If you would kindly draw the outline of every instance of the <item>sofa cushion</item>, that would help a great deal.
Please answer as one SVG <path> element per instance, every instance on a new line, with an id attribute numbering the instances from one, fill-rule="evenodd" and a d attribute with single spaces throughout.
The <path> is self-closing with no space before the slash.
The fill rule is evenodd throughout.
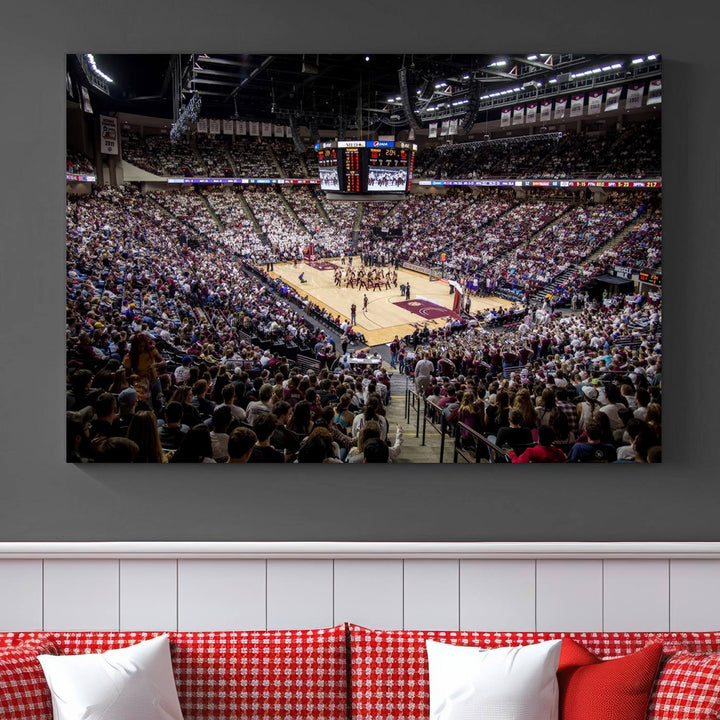
<path id="1" fill-rule="evenodd" d="M 615 717 L 625 720 L 645 720 L 653 684 L 662 655 L 662 644 L 649 645 L 635 653 L 621 657 L 602 661 L 577 642 L 569 638 L 564 638 L 557 675 L 560 689 L 560 720 L 606 720 Z"/>
<path id="2" fill-rule="evenodd" d="M 716 720 L 720 715 L 720 654 L 696 654 L 684 652 L 677 652 L 664 659 L 651 697 L 647 720 L 676 720 L 680 717 L 684 720 Z"/>
<path id="3" fill-rule="evenodd" d="M 345 626 L 310 630 L 269 631 L 169 632 L 174 675 L 182 710 L 185 720 L 304 720 L 347 720 L 348 706 Z M 148 632 L 102 632 L 58 632 L 53 635 L 64 654 L 99 652 L 132 644 L 161 634 Z M 0 632 L 0 648 L 7 639 Z M 28 633 L 18 633 L 19 639 L 27 637 Z"/>
<path id="4" fill-rule="evenodd" d="M 351 706 L 353 720 L 376 720 L 381 717 L 385 720 L 425 720 L 429 715 L 429 679 L 425 640 L 487 648 L 526 645 L 561 638 L 566 635 L 575 639 L 599 658 L 625 655 L 644 648 L 648 639 L 648 633 L 586 633 L 524 632 L 442 631 L 410 630 L 376 630 L 350 624 Z"/>
<path id="5" fill-rule="evenodd" d="M 558 693 L 557 670 L 562 641 L 556 640 L 522 646 L 496 648 L 487 650 L 471 647 L 440 643 L 428 639 L 427 645 L 430 691 L 430 720 L 466 720 L 471 717 L 481 717 L 494 720 L 556 720 L 558 716 Z M 483 711 L 478 715 L 479 707 Z"/>
<path id="6" fill-rule="evenodd" d="M 183 720 L 172 670 L 168 635 L 163 635 L 124 648 L 108 650 L 103 653 L 86 653 L 66 656 L 40 655 L 39 659 L 52 693 L 54 720 L 126 720 L 135 716 L 147 720 Z"/>
<path id="7" fill-rule="evenodd" d="M 652 633 L 648 638 L 648 643 L 663 643 L 663 648 L 665 653 L 681 652 L 696 653 L 720 653 L 720 632 L 668 632 L 666 633 Z"/>
<path id="8" fill-rule="evenodd" d="M 58 654 L 58 648 L 51 636 L 42 633 L 13 645 L 0 646 L 0 717 L 4 720 L 53 720 L 51 695 L 40 664 L 37 658 L 38 654 Z"/>

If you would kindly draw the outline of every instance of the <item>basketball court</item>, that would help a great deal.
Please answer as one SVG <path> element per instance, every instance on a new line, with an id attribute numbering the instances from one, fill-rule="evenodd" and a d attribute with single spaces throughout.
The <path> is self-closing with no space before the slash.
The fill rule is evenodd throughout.
<path id="1" fill-rule="evenodd" d="M 355 329 L 364 334 L 370 346 L 388 343 L 397 335 L 401 337 L 425 326 L 435 328 L 444 326 L 452 313 L 454 295 L 450 293 L 450 288 L 446 281 L 440 280 L 431 282 L 427 275 L 402 268 L 397 269 L 398 286 L 379 290 L 369 290 L 345 287 L 345 281 L 340 288 L 335 283 L 335 270 L 339 267 L 345 270 L 339 258 L 328 258 L 314 262 L 276 263 L 274 272 L 268 273 L 273 277 L 279 277 L 289 286 L 312 302 L 349 321 L 352 303 L 357 305 Z M 471 312 L 481 311 L 495 307 L 511 307 L 513 302 L 493 296 L 485 297 L 472 296 Z M 401 293 L 400 286 L 410 284 L 410 298 L 409 303 Z M 354 257 L 352 266 L 355 270 L 361 266 L 360 257 Z M 363 295 L 368 297 L 367 311 L 363 312 Z M 302 273 L 306 283 L 301 283 L 298 276 Z"/>

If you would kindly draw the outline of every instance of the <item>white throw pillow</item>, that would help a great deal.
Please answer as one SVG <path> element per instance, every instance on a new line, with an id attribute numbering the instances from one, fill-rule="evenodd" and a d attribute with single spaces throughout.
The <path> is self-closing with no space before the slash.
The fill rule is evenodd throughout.
<path id="1" fill-rule="evenodd" d="M 526 646 L 501 648 L 486 650 L 474 647 L 450 645 L 430 640 L 426 642 L 428 654 L 430 681 L 430 720 L 558 720 L 559 691 L 556 674 L 561 650 L 561 640 L 554 640 Z"/>
<path id="2" fill-rule="evenodd" d="M 172 670 L 168 635 L 163 635 L 125 648 L 107 651 L 103 653 L 65 656 L 42 655 L 38 657 L 51 690 L 54 720 L 183 720 Z"/>

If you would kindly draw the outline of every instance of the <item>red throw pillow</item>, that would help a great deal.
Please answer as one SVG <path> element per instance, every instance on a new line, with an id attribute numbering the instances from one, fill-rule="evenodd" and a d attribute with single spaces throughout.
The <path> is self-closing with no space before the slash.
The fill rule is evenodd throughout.
<path id="1" fill-rule="evenodd" d="M 53 640 L 46 636 L 40 636 L 17 645 L 0 648 L 0 719 L 5 720 L 52 720 L 53 716 L 51 695 L 41 666 L 36 657 L 40 654 L 58 654 L 58 649 Z"/>
<path id="2" fill-rule="evenodd" d="M 653 684 L 662 654 L 662 644 L 650 645 L 633 654 L 603 661 L 573 640 L 563 637 L 558 673 L 560 695 L 560 720 L 645 720 Z"/>

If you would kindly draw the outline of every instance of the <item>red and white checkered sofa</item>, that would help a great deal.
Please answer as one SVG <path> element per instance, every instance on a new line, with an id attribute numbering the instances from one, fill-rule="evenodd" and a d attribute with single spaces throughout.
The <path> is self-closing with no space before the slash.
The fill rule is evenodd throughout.
<path id="1" fill-rule="evenodd" d="M 653 687 L 646 720 L 707 720 L 720 718 L 720 633 L 528 633 L 452 631 L 386 631 L 345 624 L 318 630 L 191 632 L 170 633 L 171 655 L 178 694 L 185 720 L 425 720 L 429 715 L 429 691 L 426 640 L 489 648 L 524 645 L 568 636 L 602 659 L 632 654 L 655 642 L 663 643 L 663 657 Z M 94 653 L 135 644 L 160 634 L 135 632 L 0 633 L 0 720 L 52 720 L 52 703 L 36 654 L 51 652 L 66 654 Z M 25 646 L 23 653 L 10 651 Z"/>

